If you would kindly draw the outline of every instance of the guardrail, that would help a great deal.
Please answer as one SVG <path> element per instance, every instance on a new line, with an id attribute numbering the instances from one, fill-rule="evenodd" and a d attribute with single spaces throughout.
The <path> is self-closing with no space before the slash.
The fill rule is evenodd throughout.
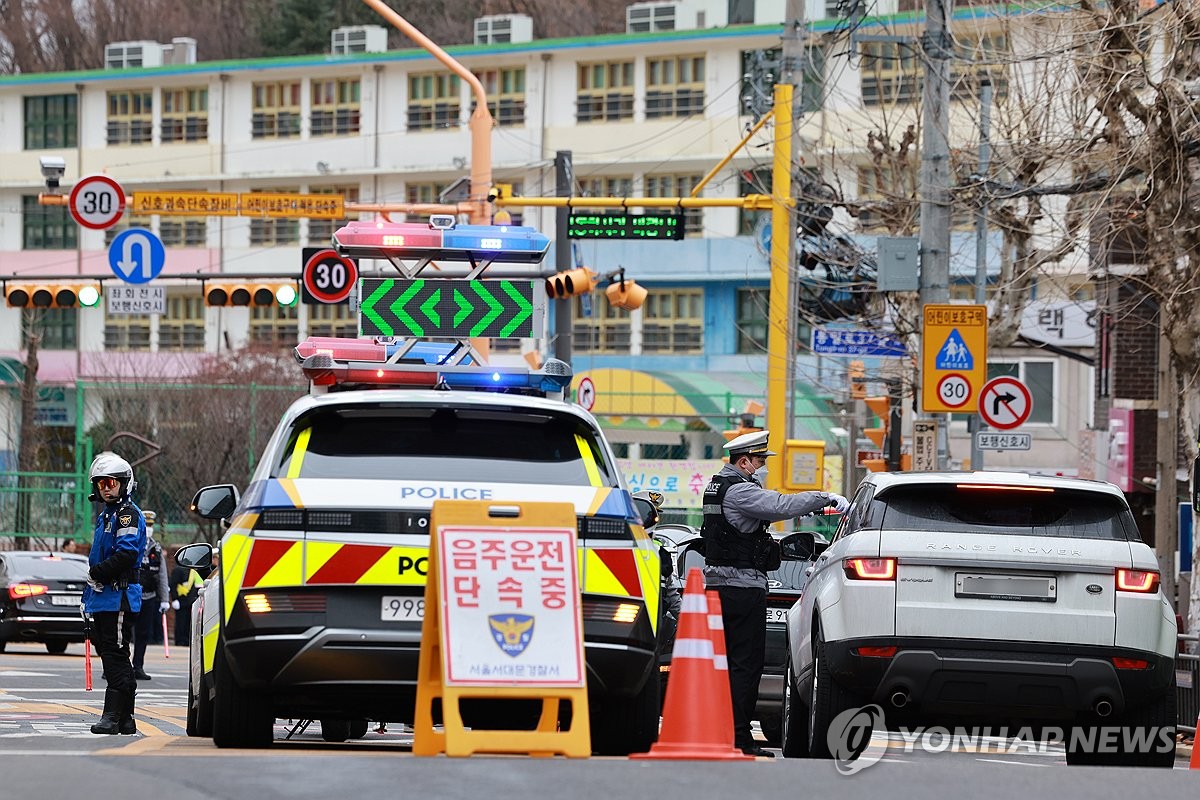
<path id="1" fill-rule="evenodd" d="M 1200 711 L 1200 694 L 1197 689 L 1200 684 L 1200 637 L 1193 635 L 1178 635 L 1179 645 L 1175 659 L 1175 666 L 1177 710 L 1177 730 L 1189 733 L 1194 737 L 1196 733 L 1196 724 Z"/>

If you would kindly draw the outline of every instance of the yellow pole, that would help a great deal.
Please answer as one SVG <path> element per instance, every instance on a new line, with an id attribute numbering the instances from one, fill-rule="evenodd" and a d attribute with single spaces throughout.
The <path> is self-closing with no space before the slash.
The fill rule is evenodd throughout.
<path id="1" fill-rule="evenodd" d="M 782 458 L 788 429 L 787 410 L 787 380 L 789 359 L 793 358 L 793 343 L 789 340 L 790 266 L 788 262 L 790 227 L 789 205 L 792 163 L 791 152 L 793 134 L 792 113 L 793 86 L 789 85 L 774 85 L 774 154 L 772 178 L 772 210 L 771 229 L 768 351 L 767 372 L 767 427 L 770 432 L 769 447 L 780 455 L 768 471 L 767 488 L 782 491 L 785 465 Z"/>
<path id="2" fill-rule="evenodd" d="M 700 182 L 693 187 L 690 196 L 697 197 L 703 189 L 721 169 L 725 167 L 732 159 L 763 126 L 771 118 L 764 114 L 750 129 L 737 146 L 704 176 Z"/>

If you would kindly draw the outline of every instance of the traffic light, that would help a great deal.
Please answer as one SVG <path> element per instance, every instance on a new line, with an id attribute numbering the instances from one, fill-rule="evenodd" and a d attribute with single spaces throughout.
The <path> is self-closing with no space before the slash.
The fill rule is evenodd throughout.
<path id="1" fill-rule="evenodd" d="M 877 459 L 864 459 L 862 465 L 868 470 L 874 472 L 887 471 L 886 444 L 889 435 L 890 419 L 890 398 L 886 396 L 864 397 L 866 404 L 871 412 L 880 419 L 881 427 L 865 428 L 863 433 L 878 449 L 882 457 Z"/>
<path id="2" fill-rule="evenodd" d="M 763 428 L 756 425 L 756 418 L 764 413 L 765 407 L 762 403 L 754 400 L 747 400 L 743 411 L 738 417 L 738 428 L 726 430 L 721 433 L 727 442 L 742 435 L 763 430 Z"/>
<path id="3" fill-rule="evenodd" d="M 547 296 L 551 299 L 562 299 L 591 292 L 596 287 L 596 273 L 583 267 L 562 271 L 547 279 L 546 284 Z"/>
<path id="4" fill-rule="evenodd" d="M 295 280 L 282 283 L 241 284 L 219 283 L 208 283 L 205 288 L 205 305 L 220 307 L 239 306 L 262 307 L 276 305 L 283 307 L 294 306 L 299 298 Z"/>
<path id="5" fill-rule="evenodd" d="M 638 285 L 632 280 L 621 279 L 612 283 L 606 288 L 605 293 L 610 304 L 614 307 L 632 311 L 641 307 L 647 298 L 648 292 L 645 288 Z"/>
<path id="6" fill-rule="evenodd" d="M 68 284 L 40 284 L 10 283 L 5 285 L 5 293 L 7 305 L 14 308 L 61 308 L 94 307 L 99 303 L 101 296 L 100 283 Z"/>
<path id="7" fill-rule="evenodd" d="M 849 363 L 848 371 L 849 395 L 851 399 L 866 399 L 865 368 L 864 362 L 858 360 L 854 360 Z"/>

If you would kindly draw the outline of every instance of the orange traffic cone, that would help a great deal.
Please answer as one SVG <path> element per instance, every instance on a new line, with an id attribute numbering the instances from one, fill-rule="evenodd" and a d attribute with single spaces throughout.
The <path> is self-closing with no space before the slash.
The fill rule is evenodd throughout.
<path id="1" fill-rule="evenodd" d="M 671 678 L 668 684 L 659 739 L 648 753 L 631 755 L 632 758 L 699 760 L 753 760 L 753 756 L 744 754 L 733 746 L 732 704 L 724 651 L 724 630 L 710 630 L 710 602 L 705 593 L 703 578 L 698 568 L 689 571 L 682 602 L 677 636 L 673 651 Z M 720 637 L 720 657 L 714 655 L 714 637 Z M 715 614 L 720 621 L 719 600 Z"/>
<path id="2" fill-rule="evenodd" d="M 708 606 L 708 624 L 709 636 L 713 643 L 714 653 L 714 667 L 719 679 L 728 683 L 729 679 L 727 655 L 725 644 L 723 620 L 719 593 L 713 590 L 707 590 L 706 594 Z M 730 731 L 734 732 L 734 726 L 732 708 L 732 701 L 728 704 L 722 705 L 717 709 L 720 717 L 719 723 Z M 733 741 L 731 732 L 730 745 Z"/>
<path id="3" fill-rule="evenodd" d="M 1191 755 L 1189 765 L 1189 770 L 1200 770 L 1200 734 L 1193 735 L 1193 741 Z M 1197 730 L 1200 731 L 1200 717 L 1198 717 L 1197 724 Z"/>

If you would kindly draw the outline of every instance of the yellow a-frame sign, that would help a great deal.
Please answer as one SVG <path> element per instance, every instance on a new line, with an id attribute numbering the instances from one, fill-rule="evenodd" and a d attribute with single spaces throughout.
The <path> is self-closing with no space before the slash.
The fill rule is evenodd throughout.
<path id="1" fill-rule="evenodd" d="M 478 752 L 589 757 L 591 752 L 578 573 L 575 508 L 570 503 L 471 501 L 435 501 L 431 515 L 431 532 L 414 726 L 414 755 L 467 756 Z M 469 698 L 541 700 L 542 710 L 535 730 L 467 730 L 462 721 L 460 701 Z M 570 700 L 572 712 L 568 730 L 557 730 L 561 700 Z M 443 731 L 434 730 L 433 703 L 441 700 Z"/>

